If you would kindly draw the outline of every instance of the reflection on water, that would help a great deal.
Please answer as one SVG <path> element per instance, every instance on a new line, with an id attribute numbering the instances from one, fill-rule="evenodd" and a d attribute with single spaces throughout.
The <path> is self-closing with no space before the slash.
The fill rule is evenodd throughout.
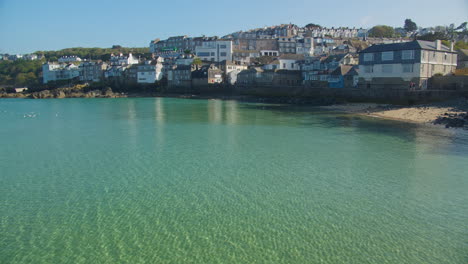
<path id="1" fill-rule="evenodd" d="M 187 263 L 458 263 L 466 259 L 466 237 L 468 210 L 467 188 L 468 140 L 466 132 L 321 111 L 313 108 L 246 103 L 216 100 L 184 100 L 161 98 L 122 98 L 118 99 L 0 100 L 0 177 L 0 263 L 60 263 L 70 259 L 98 263 Z M 33 119 L 23 118 L 23 114 L 34 111 L 41 114 Z"/>

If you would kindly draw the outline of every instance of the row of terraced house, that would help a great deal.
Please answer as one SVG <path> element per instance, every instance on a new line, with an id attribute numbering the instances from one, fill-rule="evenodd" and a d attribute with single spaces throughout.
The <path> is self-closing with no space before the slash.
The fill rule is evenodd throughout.
<path id="1" fill-rule="evenodd" d="M 49 63 L 44 65 L 44 82 L 72 77 L 87 82 L 109 79 L 125 83 L 154 84 L 166 78 L 168 90 L 187 92 L 196 91 L 196 86 L 217 85 L 246 86 L 253 85 L 288 86 L 302 86 L 310 88 L 401 89 L 428 90 L 428 81 L 433 75 L 452 76 L 457 66 L 457 55 L 452 46 L 448 47 L 437 41 L 433 42 L 396 39 L 371 41 L 365 37 L 367 33 L 364 29 L 335 28 L 301 28 L 288 24 L 278 26 L 233 33 L 220 38 L 203 36 L 199 37 L 177 36 L 164 40 L 156 39 L 149 43 L 152 59 L 141 60 L 130 55 L 112 55 L 109 62 L 97 62 L 83 61 L 78 65 Z M 193 63 L 194 59 L 201 62 Z M 48 73 L 52 78 L 47 77 Z"/>
<path id="2" fill-rule="evenodd" d="M 131 83 L 152 84 L 167 77 L 169 87 L 184 87 L 184 91 L 189 91 L 194 78 L 197 85 L 205 84 L 254 85 L 278 85 L 339 88 L 373 88 L 398 87 L 404 89 L 412 84 L 411 89 L 427 89 L 428 79 L 435 75 L 450 75 L 455 71 L 457 64 L 457 54 L 452 47 L 443 46 L 440 42 L 417 41 L 388 44 L 373 45 L 357 53 L 353 47 L 346 44 L 335 47 L 328 52 L 318 56 L 303 54 L 276 53 L 270 56 L 260 56 L 261 60 L 253 60 L 249 62 L 232 59 L 233 55 L 224 49 L 232 44 L 232 40 L 214 40 L 195 49 L 199 51 L 208 53 L 206 57 L 188 54 L 168 57 L 155 55 L 149 60 L 141 60 L 130 55 L 112 55 L 109 62 L 83 61 L 78 65 L 71 63 L 47 63 L 43 65 L 43 75 L 44 83 L 51 81 L 71 79 L 75 78 L 81 81 L 92 82 L 108 79 Z M 195 57 L 201 58 L 203 63 L 195 65 L 193 61 Z"/>

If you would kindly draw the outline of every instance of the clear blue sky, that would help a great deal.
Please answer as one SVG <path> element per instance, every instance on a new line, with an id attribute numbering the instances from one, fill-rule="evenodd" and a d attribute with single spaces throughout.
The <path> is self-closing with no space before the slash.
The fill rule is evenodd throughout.
<path id="1" fill-rule="evenodd" d="M 411 18 L 420 26 L 448 25 L 453 22 L 457 25 L 468 20 L 468 0 L 389 0 L 385 1 L 343 0 L 324 1 L 302 0 L 239 0 L 235 1 L 193 0 L 81 0 L 77 1 L 57 0 L 0 0 L 0 53 L 27 53 L 39 50 L 55 50 L 70 47 L 109 47 L 115 44 L 131 47 L 146 47 L 153 38 L 163 39 L 173 35 L 183 35 L 196 36 L 204 34 L 221 36 L 235 31 L 284 23 L 292 23 L 302 26 L 308 23 L 315 23 L 325 26 L 371 27 L 378 24 L 384 24 L 394 26 L 403 26 L 404 18 Z"/>

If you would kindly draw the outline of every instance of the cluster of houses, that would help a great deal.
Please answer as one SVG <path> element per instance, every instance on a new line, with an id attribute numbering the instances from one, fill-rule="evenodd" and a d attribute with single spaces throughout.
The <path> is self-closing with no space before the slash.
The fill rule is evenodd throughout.
<path id="1" fill-rule="evenodd" d="M 77 79 L 83 82 L 95 82 L 105 80 L 112 80 L 124 83 L 153 84 L 165 79 L 164 85 L 169 89 L 187 92 L 198 86 L 222 85 L 250 86 L 255 85 L 286 86 L 299 86 L 325 88 L 369 88 L 428 89 L 428 79 L 435 75 L 451 75 L 457 67 L 457 55 L 452 46 L 448 47 L 437 41 L 433 42 L 423 41 L 395 40 L 373 43 L 366 39 L 367 31 L 362 29 L 340 28 L 299 27 L 289 24 L 229 34 L 221 38 L 215 37 L 200 37 L 176 36 L 163 40 L 157 39 L 150 42 L 151 59 L 139 59 L 130 54 L 112 54 L 109 61 L 84 61 L 74 56 L 60 58 L 58 63 L 47 63 L 43 65 L 43 83 L 60 80 Z"/>

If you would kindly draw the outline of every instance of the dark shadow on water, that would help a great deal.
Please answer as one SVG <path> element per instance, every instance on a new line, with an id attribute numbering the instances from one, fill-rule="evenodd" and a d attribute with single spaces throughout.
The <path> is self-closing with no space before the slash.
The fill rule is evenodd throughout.
<path id="1" fill-rule="evenodd" d="M 308 126 L 318 126 L 326 128 L 352 128 L 349 133 L 361 133 L 378 134 L 392 137 L 396 137 L 407 142 L 423 141 L 433 146 L 433 152 L 438 153 L 454 153 L 468 155 L 468 131 L 464 131 L 460 129 L 447 129 L 426 124 L 418 124 L 392 120 L 383 119 L 352 114 L 325 110 L 309 106 L 249 104 L 242 104 L 242 108 L 251 110 L 268 111 L 277 116 L 287 117 L 291 120 L 296 120 L 289 125 Z"/>

